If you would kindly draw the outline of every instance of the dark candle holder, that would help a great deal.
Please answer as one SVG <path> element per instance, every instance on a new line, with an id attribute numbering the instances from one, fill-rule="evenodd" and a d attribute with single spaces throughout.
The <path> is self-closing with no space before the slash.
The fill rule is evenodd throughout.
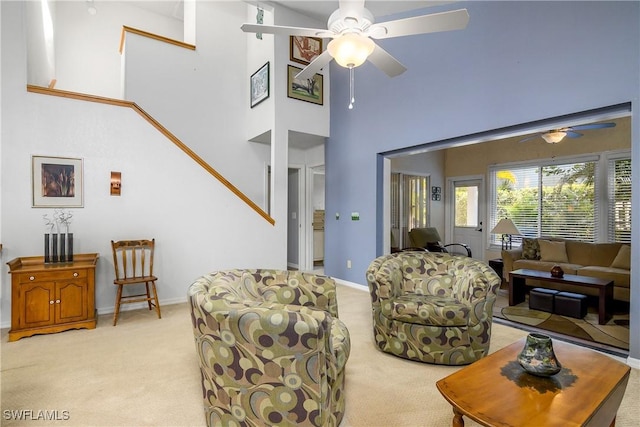
<path id="1" fill-rule="evenodd" d="M 46 233 L 45 232 L 44 239 L 44 262 L 46 263 L 50 263 L 51 261 L 51 252 L 50 254 L 51 249 L 50 234 Z"/>

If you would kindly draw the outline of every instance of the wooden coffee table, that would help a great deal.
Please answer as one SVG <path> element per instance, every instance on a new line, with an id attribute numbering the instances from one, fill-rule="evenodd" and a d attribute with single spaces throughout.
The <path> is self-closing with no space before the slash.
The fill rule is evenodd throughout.
<path id="1" fill-rule="evenodd" d="M 567 284 L 584 287 L 595 288 L 598 290 L 598 324 L 606 324 L 612 315 L 613 303 L 613 281 L 609 280 L 592 277 L 566 274 L 561 278 L 551 276 L 550 272 L 527 269 L 518 269 L 509 273 L 509 305 L 511 306 L 519 304 L 525 300 L 525 291 L 526 279 L 533 279 L 548 282 Z M 544 282 L 536 286 L 545 287 Z"/>
<path id="2" fill-rule="evenodd" d="M 543 426 L 547 427 L 586 426 L 614 426 L 617 412 L 625 391 L 630 373 L 630 367 L 601 353 L 558 341 L 553 341 L 554 351 L 563 368 L 557 375 L 547 378 L 535 376 L 525 372 L 516 359 L 525 344 L 524 338 L 463 368 L 436 383 L 438 390 L 453 407 L 453 427 L 464 427 L 463 415 L 484 426 Z"/>

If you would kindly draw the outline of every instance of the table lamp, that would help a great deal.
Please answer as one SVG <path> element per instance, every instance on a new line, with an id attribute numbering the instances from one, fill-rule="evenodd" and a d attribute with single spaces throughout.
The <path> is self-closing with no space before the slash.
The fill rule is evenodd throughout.
<path id="1" fill-rule="evenodd" d="M 501 234 L 502 250 L 508 249 L 512 249 L 512 235 L 522 235 L 511 219 L 503 218 L 496 225 L 491 231 L 492 234 Z"/>

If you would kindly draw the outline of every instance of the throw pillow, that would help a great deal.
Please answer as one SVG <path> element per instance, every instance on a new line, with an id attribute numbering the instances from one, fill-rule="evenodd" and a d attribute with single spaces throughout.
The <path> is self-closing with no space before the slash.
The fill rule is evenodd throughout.
<path id="1" fill-rule="evenodd" d="M 568 259 L 566 249 L 565 242 L 559 242 L 544 240 L 539 240 L 540 252 L 540 261 L 562 262 L 567 263 Z"/>
<path id="2" fill-rule="evenodd" d="M 522 241 L 522 258 L 530 260 L 540 260 L 540 247 L 537 239 L 523 238 Z"/>
<path id="3" fill-rule="evenodd" d="M 630 270 L 630 261 L 631 263 L 630 256 L 630 245 L 622 245 L 620 248 L 618 253 L 611 265 L 612 268 L 617 268 Z"/>

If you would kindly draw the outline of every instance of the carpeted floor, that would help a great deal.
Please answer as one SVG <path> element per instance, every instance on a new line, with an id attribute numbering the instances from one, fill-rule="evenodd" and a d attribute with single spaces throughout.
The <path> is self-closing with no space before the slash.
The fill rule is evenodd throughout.
<path id="1" fill-rule="evenodd" d="M 80 330 L 27 338 L 11 343 L 7 342 L 7 328 L 1 331 L 0 354 L 1 426 L 204 426 L 198 363 L 194 346 L 187 303 L 163 306 L 163 317 L 159 321 L 154 312 L 143 310 L 123 312 L 116 327 L 111 326 L 111 315 L 100 316 L 96 330 Z M 340 316 L 350 331 L 352 343 L 351 355 L 347 364 L 346 413 L 341 427 L 398 426 L 450 426 L 452 419 L 452 408 L 437 391 L 435 382 L 459 369 L 411 362 L 380 352 L 374 348 L 371 329 L 370 299 L 367 292 L 341 285 L 338 289 Z M 634 368 L 618 415 L 616 427 L 637 426 L 640 418 L 640 371 Z M 492 352 L 526 336 L 525 331 L 494 323 L 491 344 Z M 32 411 L 32 419 L 41 411 L 58 414 L 59 421 L 19 421 L 13 416 L 20 411 Z M 467 419 L 466 426 L 478 426 Z"/>
<path id="2" fill-rule="evenodd" d="M 574 342 L 588 344 L 590 341 L 594 345 L 604 349 L 608 349 L 615 354 L 627 355 L 629 347 L 629 309 L 627 305 L 616 302 L 612 319 L 602 326 L 598 324 L 597 300 L 590 301 L 586 318 L 580 319 L 558 315 L 542 311 L 529 309 L 528 298 L 522 303 L 509 307 L 508 302 L 508 291 L 500 290 L 494 310 L 494 317 L 501 318 L 521 325 L 530 326 L 558 334 L 565 335 L 568 339 L 575 338 Z M 624 351 L 615 351 L 619 349 Z"/>

